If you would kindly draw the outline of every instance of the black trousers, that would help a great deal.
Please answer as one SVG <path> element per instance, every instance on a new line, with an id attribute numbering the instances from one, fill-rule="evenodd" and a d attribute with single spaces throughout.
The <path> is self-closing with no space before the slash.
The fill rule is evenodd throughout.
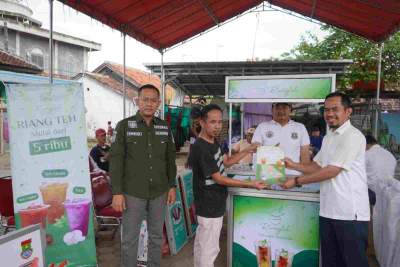
<path id="1" fill-rule="evenodd" d="M 368 193 L 369 201 L 370 205 L 374 206 L 376 203 L 376 196 L 375 192 L 369 189 L 368 188 Z"/>
<path id="2" fill-rule="evenodd" d="M 322 267 L 368 267 L 368 261 L 366 252 L 368 241 L 368 221 L 351 221 L 331 219 L 319 216 L 320 228 L 321 251 L 322 263 Z"/>

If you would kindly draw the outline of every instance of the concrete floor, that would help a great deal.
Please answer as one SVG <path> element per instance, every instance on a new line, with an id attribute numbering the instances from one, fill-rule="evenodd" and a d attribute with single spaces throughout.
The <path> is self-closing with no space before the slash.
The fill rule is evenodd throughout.
<path id="1" fill-rule="evenodd" d="M 120 262 L 121 253 L 120 248 L 119 235 L 119 231 L 112 240 L 112 231 L 100 231 L 97 236 L 96 244 L 97 250 L 97 255 L 99 267 L 114 267 L 119 266 Z M 188 267 L 193 266 L 193 255 L 194 237 L 181 249 L 177 255 L 171 256 L 165 256 L 162 258 L 161 267 Z M 223 267 L 227 266 L 227 261 L 226 257 L 227 249 L 227 228 L 225 223 L 221 232 L 220 245 L 221 250 L 217 258 L 215 263 L 215 267 Z"/>
<path id="2" fill-rule="evenodd" d="M 111 239 L 112 232 L 103 231 L 99 232 L 96 245 L 97 245 L 97 251 L 99 267 L 116 267 L 120 265 L 120 258 L 121 254 L 120 250 L 119 233 L 117 233 L 114 239 Z M 193 266 L 193 252 L 194 238 L 187 243 L 177 255 L 163 257 L 160 267 L 188 267 Z M 227 267 L 227 226 L 225 223 L 222 229 L 220 241 L 220 248 L 221 250 L 215 262 L 215 267 Z M 369 267 L 379 267 L 378 263 L 373 255 L 369 255 Z"/>

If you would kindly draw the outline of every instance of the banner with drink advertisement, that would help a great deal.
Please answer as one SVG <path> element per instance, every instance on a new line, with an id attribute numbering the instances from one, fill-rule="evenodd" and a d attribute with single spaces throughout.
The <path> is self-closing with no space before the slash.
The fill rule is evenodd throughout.
<path id="1" fill-rule="evenodd" d="M 93 218 L 92 195 L 89 175 L 88 152 L 85 118 L 84 97 L 81 85 L 76 83 L 59 85 L 39 84 L 11 84 L 7 86 L 10 136 L 11 166 L 13 181 L 14 204 L 17 228 L 21 228 L 34 224 L 40 223 L 46 232 L 46 248 L 45 252 L 46 266 L 96 266 L 96 259 L 95 240 L 93 228 Z"/>
<path id="2" fill-rule="evenodd" d="M 185 218 L 184 208 L 182 203 L 182 199 L 180 187 L 178 181 L 176 181 L 177 186 L 176 193 L 176 200 L 174 204 L 168 205 L 166 214 L 165 223 L 168 241 L 169 247 L 170 247 L 170 251 L 172 255 L 176 255 L 183 247 L 187 243 L 188 239 L 185 224 Z"/>
<path id="3" fill-rule="evenodd" d="M 197 222 L 195 208 L 194 200 L 193 185 L 193 174 L 191 170 L 186 170 L 178 175 L 179 185 L 181 189 L 181 193 L 184 207 L 185 217 L 187 232 L 189 236 L 193 236 L 195 234 L 197 226 Z"/>
<path id="4" fill-rule="evenodd" d="M 282 199 L 274 198 L 234 195 L 233 198 L 233 214 L 232 259 L 231 266 L 240 267 L 319 267 L 319 203 L 310 201 Z"/>

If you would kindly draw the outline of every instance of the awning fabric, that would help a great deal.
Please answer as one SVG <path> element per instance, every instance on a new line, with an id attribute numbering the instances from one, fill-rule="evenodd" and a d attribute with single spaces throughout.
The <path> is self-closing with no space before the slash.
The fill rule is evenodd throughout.
<path id="1" fill-rule="evenodd" d="M 156 49 L 161 50 L 175 45 L 218 25 L 223 22 L 259 5 L 264 1 L 257 0 L 150 0 L 58 0 L 61 2 L 98 20 L 103 23 L 124 33 Z M 337 27 L 376 42 L 381 42 L 399 29 L 400 25 L 400 1 L 396 0 L 271 0 L 267 2 L 275 6 L 283 8 Z"/>

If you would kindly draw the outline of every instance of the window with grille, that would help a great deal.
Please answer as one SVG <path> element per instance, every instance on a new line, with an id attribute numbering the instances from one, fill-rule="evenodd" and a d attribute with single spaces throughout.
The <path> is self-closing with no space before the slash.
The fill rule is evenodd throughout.
<path id="1" fill-rule="evenodd" d="M 44 65 L 44 58 L 42 50 L 38 49 L 39 48 L 35 48 L 31 51 L 30 55 L 30 59 L 32 63 L 38 66 L 43 69 Z"/>

